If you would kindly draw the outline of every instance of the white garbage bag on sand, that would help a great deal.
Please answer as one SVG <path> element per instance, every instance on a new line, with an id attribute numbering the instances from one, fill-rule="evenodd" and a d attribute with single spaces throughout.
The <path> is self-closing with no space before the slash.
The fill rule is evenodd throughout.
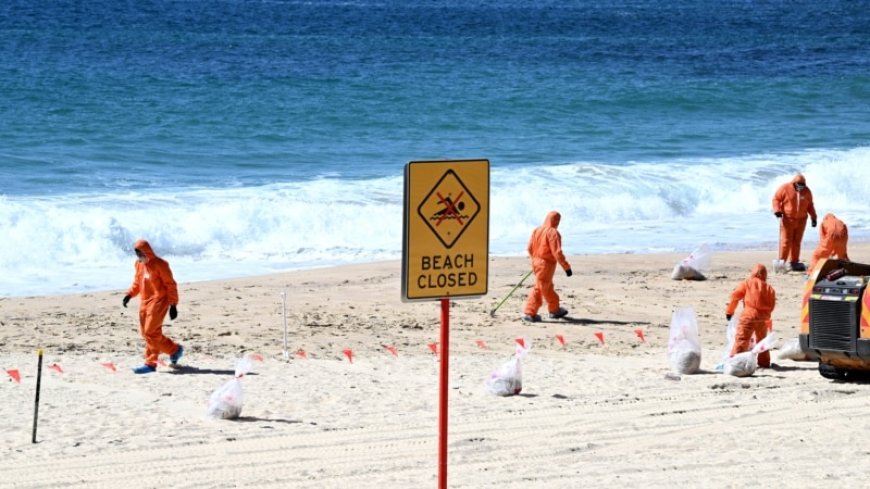
<path id="1" fill-rule="evenodd" d="M 505 363 L 490 375 L 485 384 L 487 391 L 494 395 L 503 396 L 510 396 L 519 394 L 522 390 L 522 359 L 527 355 L 531 348 L 531 340 L 524 339 L 523 345 L 517 344 L 515 355 L 512 359 Z"/>
<path id="2" fill-rule="evenodd" d="M 247 356 L 239 359 L 236 365 L 234 378 L 226 382 L 211 394 L 209 401 L 207 413 L 209 417 L 221 419 L 237 419 L 240 415 L 243 405 L 243 395 L 240 379 L 250 371 L 251 367 L 251 360 Z"/>
<path id="3" fill-rule="evenodd" d="M 703 243 L 674 267 L 671 278 L 674 280 L 706 280 L 705 273 L 709 273 L 712 253 L 706 243 Z"/>
<path id="4" fill-rule="evenodd" d="M 690 305 L 674 311 L 669 332 L 668 355 L 672 371 L 677 374 L 693 374 L 699 370 L 701 358 L 701 349 L 697 323 L 694 310 Z"/>
<path id="5" fill-rule="evenodd" d="M 757 357 L 759 353 L 770 350 L 777 338 L 771 332 L 761 341 L 756 344 L 751 351 L 740 353 L 728 358 L 724 363 L 724 374 L 739 377 L 744 377 L 753 375 L 757 369 Z"/>
<path id="6" fill-rule="evenodd" d="M 785 341 L 779 349 L 777 359 L 786 359 L 794 361 L 807 361 L 809 358 L 807 354 L 801 349 L 800 345 L 799 338 L 792 338 Z"/>

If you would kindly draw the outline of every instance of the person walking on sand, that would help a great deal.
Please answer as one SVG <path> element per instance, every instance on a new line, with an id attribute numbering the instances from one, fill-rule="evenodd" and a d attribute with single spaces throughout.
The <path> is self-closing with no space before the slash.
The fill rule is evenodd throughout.
<path id="1" fill-rule="evenodd" d="M 169 354 L 171 363 L 175 365 L 184 353 L 183 347 L 162 334 L 162 323 L 168 311 L 171 321 L 177 318 L 177 305 L 179 301 L 176 283 L 168 263 L 156 255 L 147 241 L 142 238 L 133 244 L 137 259 L 134 266 L 135 271 L 132 284 L 121 303 L 125 308 L 132 297 L 140 296 L 139 318 L 140 334 L 145 341 L 144 364 L 132 370 L 138 375 L 156 371 L 158 356 L 162 353 Z"/>
<path id="2" fill-rule="evenodd" d="M 775 193 L 772 202 L 773 211 L 775 216 L 780 219 L 780 225 L 779 260 L 789 260 L 788 266 L 790 270 L 801 271 L 801 265 L 799 261 L 802 240 L 806 225 L 808 214 L 812 221 L 812 228 L 817 226 L 817 217 L 813 202 L 813 196 L 806 184 L 805 177 L 799 173 L 789 182 L 780 186 Z"/>
<path id="3" fill-rule="evenodd" d="M 767 268 L 761 264 L 757 264 L 747 278 L 743 281 L 732 291 L 729 303 L 726 308 L 726 319 L 730 321 L 739 302 L 743 300 L 743 307 L 736 330 L 731 356 L 751 350 L 751 339 L 754 333 L 756 343 L 764 339 L 768 333 L 768 324 L 776 303 L 776 294 L 774 288 L 767 283 Z M 764 368 L 770 368 L 770 355 L 769 350 L 758 354 L 758 366 Z"/>
<path id="4" fill-rule="evenodd" d="M 553 279 L 557 264 L 563 268 L 568 277 L 572 276 L 572 270 L 562 251 L 561 236 L 557 229 L 561 219 L 560 213 L 551 210 L 547 215 L 542 226 L 534 229 L 527 246 L 527 251 L 531 259 L 532 268 L 535 275 L 535 283 L 525 303 L 523 320 L 531 322 L 541 322 L 541 316 L 537 314 L 544 300 L 546 301 L 550 318 L 561 318 L 568 314 L 568 311 L 560 306 L 559 297 L 554 288 Z"/>
<path id="5" fill-rule="evenodd" d="M 849 260 L 847 253 L 848 229 L 844 222 L 831 213 L 827 213 L 823 219 L 819 229 L 820 234 L 818 246 L 813 253 L 809 270 L 813 270 L 820 259 L 825 258 L 836 258 L 842 260 Z"/>

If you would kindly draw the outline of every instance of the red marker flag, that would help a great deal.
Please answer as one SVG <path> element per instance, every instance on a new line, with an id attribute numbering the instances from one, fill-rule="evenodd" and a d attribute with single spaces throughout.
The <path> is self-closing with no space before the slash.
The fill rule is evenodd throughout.
<path id="1" fill-rule="evenodd" d="M 307 354 L 304 350 L 300 350 L 296 352 L 296 356 L 303 359 L 308 359 Z"/>
<path id="2" fill-rule="evenodd" d="M 398 356 L 397 351 L 395 346 L 391 345 L 384 346 L 386 347 L 384 348 L 394 356 L 396 357 Z"/>
<path id="3" fill-rule="evenodd" d="M 438 353 L 438 343 L 436 342 L 432 342 L 434 343 L 429 343 L 428 346 L 432 352 L 433 354 L 437 355 Z"/>
<path id="4" fill-rule="evenodd" d="M 349 348 L 343 350 L 344 355 L 345 355 L 350 363 L 354 362 L 353 361 L 353 353 L 351 349 Z"/>
<path id="5" fill-rule="evenodd" d="M 524 338 L 520 337 L 516 337 L 515 341 L 521 348 L 525 349 L 525 343 Z"/>
<path id="6" fill-rule="evenodd" d="M 635 328 L 635 333 L 641 341 L 641 342 L 645 342 L 645 339 L 643 330 L 641 328 L 637 328 L 636 330 Z"/>
<path id="7" fill-rule="evenodd" d="M 16 369 L 9 369 L 11 370 L 6 370 L 6 372 L 15 382 L 20 384 L 20 372 Z"/>
<path id="8" fill-rule="evenodd" d="M 484 340 L 480 339 L 478 339 L 477 341 L 476 339 L 476 344 L 479 348 L 483 349 L 487 349 L 487 345 Z"/>
<path id="9" fill-rule="evenodd" d="M 48 368 L 54 370 L 60 374 L 63 374 L 63 370 L 60 365 L 56 363 L 53 363 L 49 365 Z"/>
<path id="10" fill-rule="evenodd" d="M 160 365 L 164 367 L 168 366 L 167 365 L 165 361 L 161 359 L 158 359 L 157 362 Z"/>
<path id="11" fill-rule="evenodd" d="M 257 353 L 249 353 L 248 355 L 251 359 L 255 361 L 262 362 L 264 361 L 264 357 L 261 355 Z"/>
<path id="12" fill-rule="evenodd" d="M 117 370 L 116 366 L 111 362 L 105 362 L 101 363 L 101 365 L 109 370 L 116 372 Z"/>
<path id="13" fill-rule="evenodd" d="M 560 334 L 556 334 L 558 335 L 555 335 L 556 340 L 560 343 L 560 345 L 564 347 L 565 345 L 565 339 L 563 335 Z"/>
<path id="14" fill-rule="evenodd" d="M 596 337 L 603 346 L 604 344 L 604 336 L 603 332 L 599 331 L 594 333 Z"/>

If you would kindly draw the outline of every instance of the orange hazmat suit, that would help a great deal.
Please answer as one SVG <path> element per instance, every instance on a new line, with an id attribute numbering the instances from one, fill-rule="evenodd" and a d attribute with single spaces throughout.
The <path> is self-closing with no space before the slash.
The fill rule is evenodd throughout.
<path id="1" fill-rule="evenodd" d="M 148 242 L 144 240 L 137 240 L 134 245 L 134 249 L 142 253 L 145 257 L 144 263 L 138 259 L 135 264 L 135 272 L 132 284 L 127 292 L 127 296 L 132 297 L 140 296 L 139 318 L 140 324 L 140 333 L 145 341 L 145 364 L 156 368 L 159 354 L 164 353 L 173 355 L 179 350 L 179 345 L 163 335 L 162 328 L 163 321 L 171 306 L 177 305 L 179 300 L 177 286 L 168 263 L 156 255 Z"/>
<path id="2" fill-rule="evenodd" d="M 767 270 L 765 266 L 757 263 L 748 277 L 733 290 L 726 311 L 728 317 L 733 315 L 739 302 L 743 300 L 743 309 L 738 323 L 733 346 L 731 356 L 751 350 L 751 338 L 754 332 L 757 343 L 767 337 L 769 321 L 776 302 L 775 290 L 766 282 L 767 276 Z M 765 368 L 770 367 L 770 357 L 769 350 L 758 354 L 758 366 Z"/>
<path id="3" fill-rule="evenodd" d="M 808 216 L 812 218 L 813 226 L 815 226 L 817 217 L 813 202 L 812 192 L 806 185 L 806 180 L 802 174 L 798 174 L 789 182 L 780 186 L 772 199 L 772 206 L 774 214 L 781 218 L 780 229 L 779 260 L 787 260 L 793 264 L 799 262 L 801 244 Z M 796 187 L 800 187 L 799 191 Z"/>
<path id="4" fill-rule="evenodd" d="M 570 275 L 571 268 L 562 251 L 561 236 L 557 229 L 562 216 L 556 211 L 551 211 L 547 215 L 542 226 L 534 229 L 527 246 L 527 250 L 532 262 L 532 266 L 535 276 L 535 283 L 527 298 L 524 309 L 525 316 L 535 316 L 542 305 L 543 301 L 547 302 L 548 311 L 552 314 L 560 312 L 559 297 L 554 288 L 553 279 L 557 263 Z"/>
<path id="5" fill-rule="evenodd" d="M 823 219 L 820 226 L 820 232 L 819 243 L 812 256 L 810 271 L 814 268 L 816 263 L 823 258 L 830 258 L 835 257 L 842 260 L 849 260 L 847 253 L 848 229 L 844 222 L 831 213 L 827 213 Z"/>

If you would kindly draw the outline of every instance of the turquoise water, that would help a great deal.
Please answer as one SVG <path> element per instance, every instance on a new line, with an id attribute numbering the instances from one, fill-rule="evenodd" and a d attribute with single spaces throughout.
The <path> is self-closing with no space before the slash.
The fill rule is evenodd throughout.
<path id="1" fill-rule="evenodd" d="M 130 242 L 145 236 L 190 280 L 397 257 L 401 250 L 401 174 L 411 160 L 489 158 L 493 169 L 492 252 L 522 255 L 527 234 L 552 207 L 563 211 L 567 250 L 576 253 L 688 250 L 702 240 L 724 249 L 764 245 L 775 239 L 768 211 L 773 188 L 799 170 L 806 173 L 820 209 L 843 216 L 857 238 L 864 234 L 870 202 L 862 186 L 870 143 L 870 10 L 866 2 L 720 2 L 592 1 L 528 2 L 389 1 L 383 2 L 271 1 L 29 2 L 10 0 L 0 4 L 0 198 L 0 295 L 103 289 L 126 286 Z"/>

